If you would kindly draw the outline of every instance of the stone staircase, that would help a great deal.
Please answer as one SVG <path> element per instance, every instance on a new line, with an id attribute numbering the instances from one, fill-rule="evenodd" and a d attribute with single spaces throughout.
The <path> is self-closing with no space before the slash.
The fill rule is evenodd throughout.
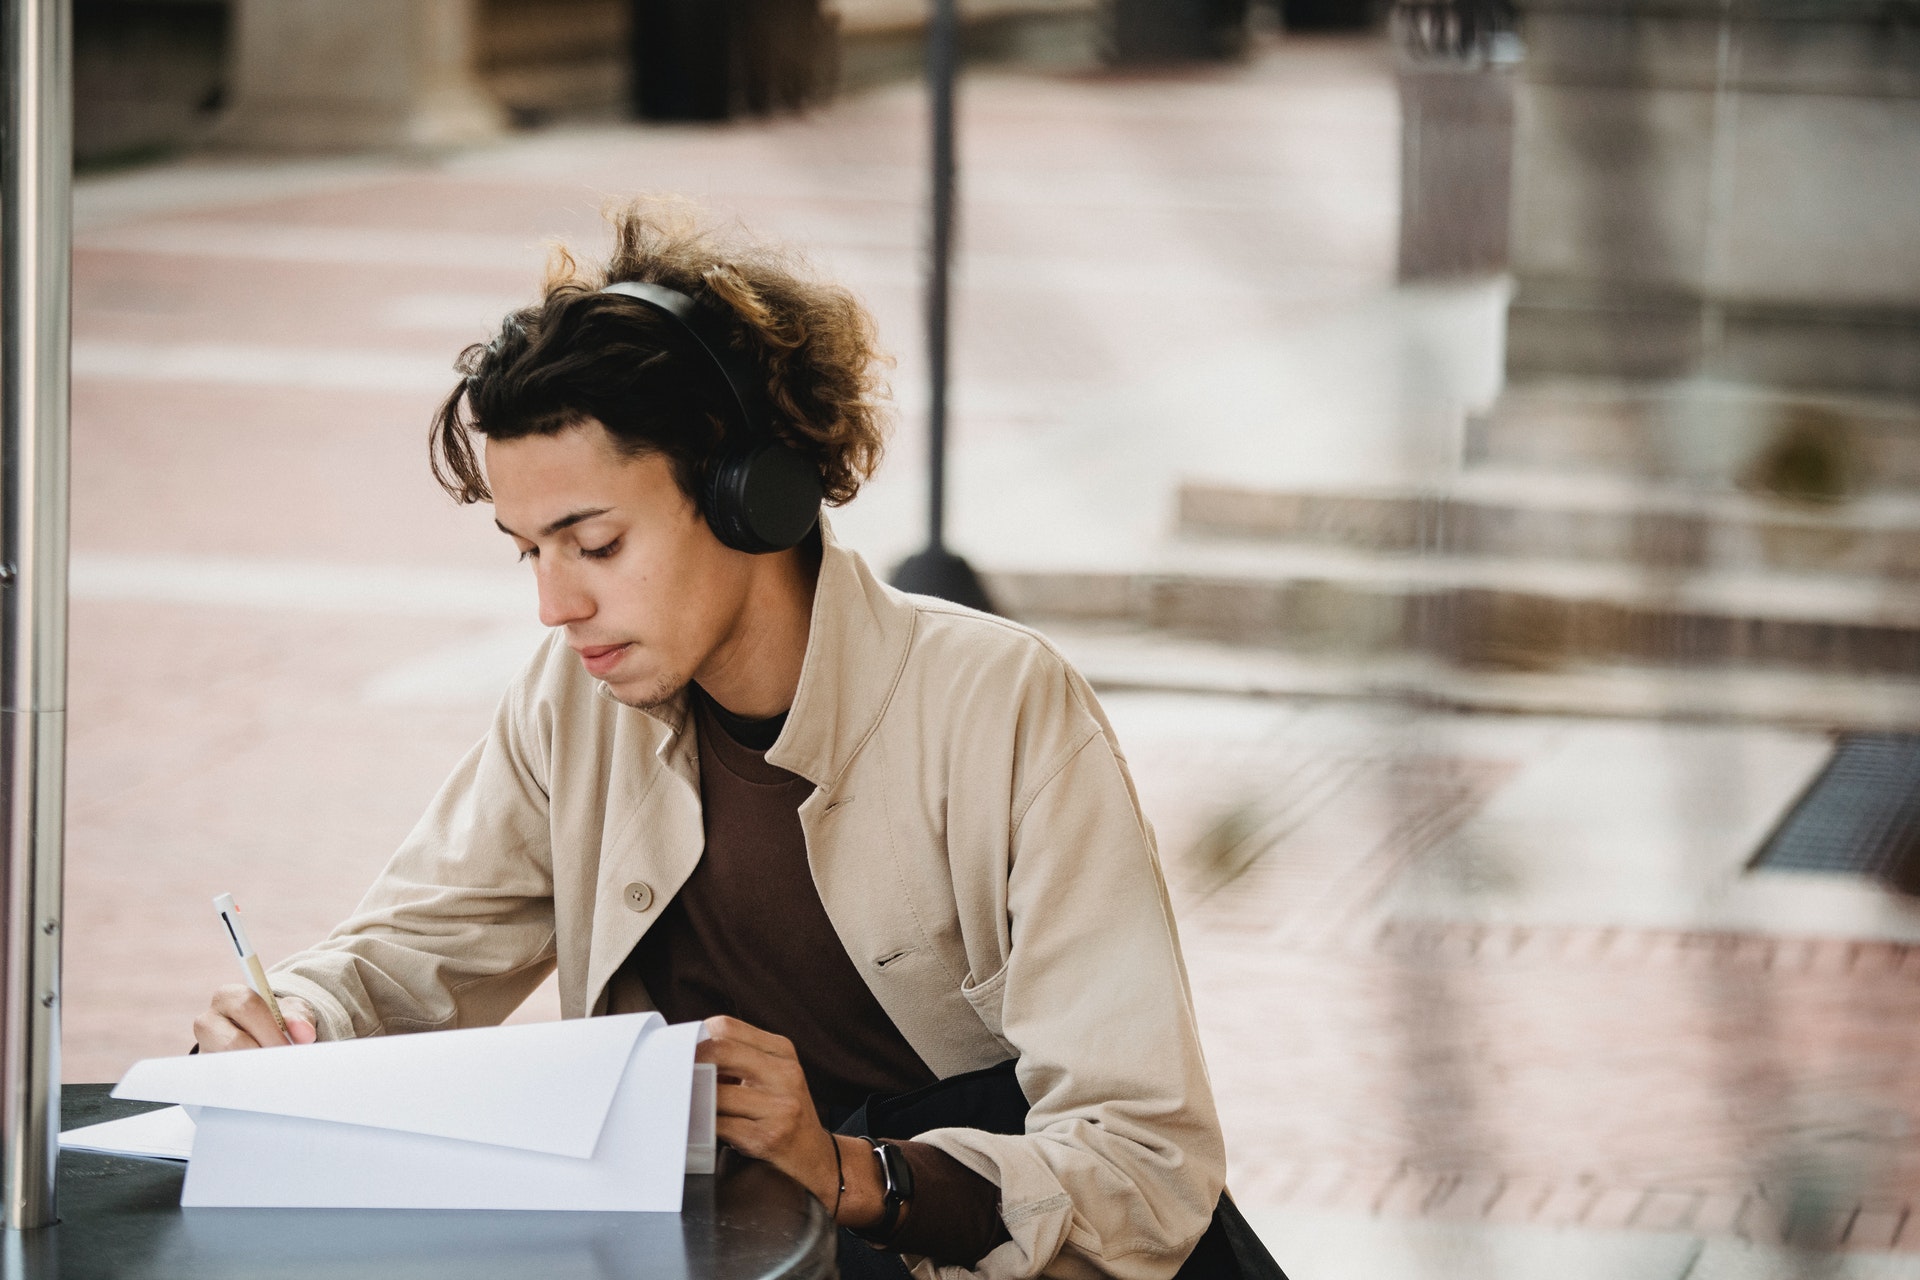
<path id="1" fill-rule="evenodd" d="M 1672 429 L 1674 406 L 1655 397 L 1539 395 L 1521 391 L 1467 430 L 1462 467 L 1442 482 L 1419 489 L 1273 491 L 1197 482 L 1179 488 L 1176 529 L 1150 562 L 1124 572 L 1015 572 L 990 575 L 989 586 L 1008 613 L 1043 624 L 1102 682 L 1285 693 L 1378 694 L 1509 709 L 1752 717 L 1834 728 L 1920 725 L 1920 453 L 1920 413 L 1721 395 L 1692 412 L 1690 433 Z"/>
<path id="2" fill-rule="evenodd" d="M 623 0 L 482 0 L 475 13 L 476 70 L 489 93 L 523 126 L 561 119 L 624 119 L 630 109 L 629 68 L 631 41 L 629 5 Z"/>

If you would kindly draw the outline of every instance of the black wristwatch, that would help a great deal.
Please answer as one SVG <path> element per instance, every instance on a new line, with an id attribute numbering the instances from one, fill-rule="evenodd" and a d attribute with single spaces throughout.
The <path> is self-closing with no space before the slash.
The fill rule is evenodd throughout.
<path id="1" fill-rule="evenodd" d="M 914 1185 L 911 1167 L 903 1150 L 894 1143 L 864 1139 L 870 1143 L 879 1166 L 884 1185 L 884 1212 L 881 1220 L 869 1229 L 856 1231 L 856 1235 L 871 1244 L 882 1246 L 888 1244 L 899 1224 L 903 1211 L 914 1195 Z"/>

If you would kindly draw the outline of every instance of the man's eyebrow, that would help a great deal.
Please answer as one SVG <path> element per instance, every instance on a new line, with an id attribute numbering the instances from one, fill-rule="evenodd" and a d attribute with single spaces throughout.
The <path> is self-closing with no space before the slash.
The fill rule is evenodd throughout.
<path id="1" fill-rule="evenodd" d="M 575 510 L 548 524 L 540 533 L 540 537 L 549 537 L 574 525 L 607 513 L 613 509 L 608 507 Z M 500 531 L 514 537 L 521 537 L 509 529 L 496 518 L 494 523 Z"/>

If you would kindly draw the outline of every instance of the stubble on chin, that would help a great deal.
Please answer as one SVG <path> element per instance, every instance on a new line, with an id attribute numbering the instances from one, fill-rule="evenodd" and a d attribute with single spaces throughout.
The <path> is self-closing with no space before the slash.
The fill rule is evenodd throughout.
<path id="1" fill-rule="evenodd" d="M 650 712 L 658 710 L 678 697 L 690 682 L 688 678 L 670 673 L 657 677 L 650 686 L 637 693 L 609 688 L 616 700 L 635 709 Z"/>

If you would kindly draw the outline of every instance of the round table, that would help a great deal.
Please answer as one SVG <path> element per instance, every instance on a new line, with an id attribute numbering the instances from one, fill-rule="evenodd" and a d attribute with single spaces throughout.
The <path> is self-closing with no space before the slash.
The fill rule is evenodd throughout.
<path id="1" fill-rule="evenodd" d="M 484 1280 L 537 1277 L 541 1280 L 776 1280 L 824 1280 L 835 1275 L 835 1234 L 819 1201 L 771 1167 L 724 1153 L 718 1174 L 687 1177 L 683 1211 L 675 1214 L 377 1210 L 181 1209 L 184 1163 L 62 1151 L 58 1169 L 58 1226 L 7 1234 L 7 1277 L 137 1280 L 312 1280 L 349 1275 L 394 1280 Z M 111 1100 L 107 1085 L 67 1085 L 62 1094 L 63 1130 L 151 1110 L 157 1104 Z"/>

